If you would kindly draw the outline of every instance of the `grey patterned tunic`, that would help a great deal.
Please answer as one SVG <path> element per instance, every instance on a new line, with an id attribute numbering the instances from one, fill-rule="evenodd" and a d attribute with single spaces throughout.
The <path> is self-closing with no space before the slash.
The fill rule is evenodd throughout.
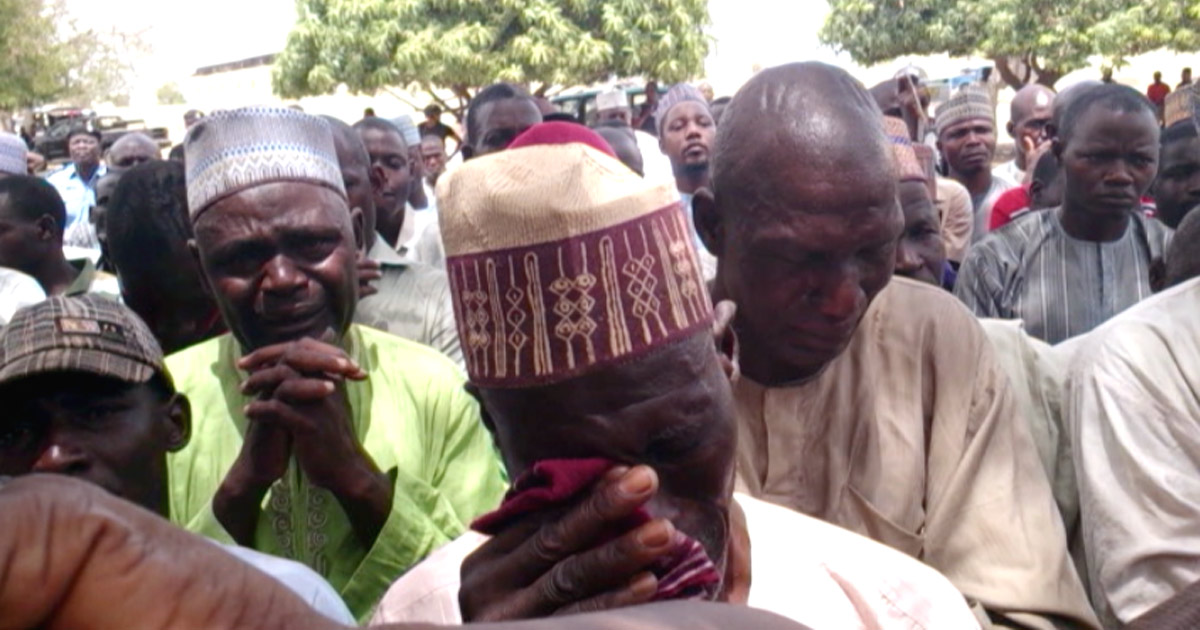
<path id="1" fill-rule="evenodd" d="M 1151 262 L 1164 256 L 1172 231 L 1156 220 L 1134 212 L 1125 234 L 1115 241 L 1101 243 L 1078 240 L 1066 234 L 1059 221 L 1059 212 L 1056 208 L 1022 216 L 973 245 L 962 265 L 954 292 L 977 316 L 1007 319 L 1022 319 L 1029 334 L 1052 344 L 1086 333 L 1125 309 L 1152 294 L 1149 273 Z"/>

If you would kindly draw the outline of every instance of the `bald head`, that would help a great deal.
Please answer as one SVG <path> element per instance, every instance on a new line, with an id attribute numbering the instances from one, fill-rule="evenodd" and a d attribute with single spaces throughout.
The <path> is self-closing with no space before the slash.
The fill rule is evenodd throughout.
<path id="1" fill-rule="evenodd" d="M 1010 118 L 1014 121 L 1020 121 L 1038 112 L 1044 112 L 1049 117 L 1057 93 L 1051 88 L 1038 84 L 1031 84 L 1025 86 L 1018 91 L 1014 97 L 1010 107 Z"/>
<path id="2" fill-rule="evenodd" d="M 868 305 L 893 276 L 896 246 L 905 222 L 897 198 L 897 177 L 891 147 L 883 132 L 882 117 L 871 95 L 843 70 L 819 63 L 800 63 L 763 70 L 741 89 L 723 113 L 713 165 L 714 191 L 698 190 L 692 202 L 696 225 L 707 248 L 718 257 L 715 298 L 732 300 L 739 306 L 735 326 L 740 342 L 743 374 L 769 386 L 795 382 L 813 376 L 845 349 Z"/>
<path id="3" fill-rule="evenodd" d="M 845 71 L 823 63 L 795 63 L 762 71 L 743 87 L 724 112 L 713 167 L 714 186 L 719 197 L 729 196 L 768 201 L 779 196 L 781 187 L 801 177 L 811 182 L 824 182 L 824 187 L 848 186 L 842 191 L 850 196 L 869 188 L 865 184 L 878 184 L 887 197 L 896 194 L 890 147 L 883 133 L 879 109 L 870 94 Z M 824 209 L 815 205 L 807 209 L 818 212 Z"/>
<path id="4" fill-rule="evenodd" d="M 161 159 L 161 154 L 157 143 L 148 136 L 140 132 L 131 132 L 120 137 L 110 148 L 107 155 L 107 161 L 109 169 L 114 172 L 122 172 L 142 163 Z"/>
<path id="5" fill-rule="evenodd" d="M 1007 131 L 1014 140 L 1017 166 L 1022 170 L 1033 166 L 1027 163 L 1029 152 L 1048 139 L 1048 127 L 1051 121 L 1056 94 L 1051 88 L 1037 84 L 1023 86 L 1016 94 L 1010 106 L 1010 120 L 1007 125 Z"/>

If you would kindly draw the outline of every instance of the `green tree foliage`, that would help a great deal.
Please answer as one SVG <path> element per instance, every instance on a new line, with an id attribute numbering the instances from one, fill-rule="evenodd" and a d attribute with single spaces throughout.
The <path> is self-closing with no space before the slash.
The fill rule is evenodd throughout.
<path id="1" fill-rule="evenodd" d="M 57 55 L 57 47 L 48 35 L 54 33 L 55 27 L 51 16 L 43 7 L 41 2 L 26 0 L 0 0 L 0 57 L 4 60 L 0 65 L 0 109 L 9 110 L 53 100 L 57 93 L 56 79 L 66 71 L 65 60 Z"/>
<path id="2" fill-rule="evenodd" d="M 156 93 L 158 103 L 164 105 L 177 105 L 186 103 L 185 98 L 178 84 L 174 82 L 170 82 L 160 87 Z"/>
<path id="3" fill-rule="evenodd" d="M 130 70 L 129 59 L 143 48 L 139 37 L 117 31 L 105 32 L 79 28 L 67 11 L 64 0 L 0 0 L 0 58 L 5 59 L 0 64 L 0 109 L 16 109 L 60 101 L 83 105 L 94 102 L 117 100 L 127 92 L 126 79 Z"/>
<path id="4" fill-rule="evenodd" d="M 900 56 L 946 53 L 953 55 L 976 55 L 992 59 L 1000 76 L 1014 88 L 1033 81 L 1051 86 L 1064 74 L 1087 65 L 1090 56 L 1102 56 L 1109 65 L 1119 65 L 1125 57 L 1160 48 L 1189 51 L 1200 48 L 1200 4 L 1192 0 L 915 0 L 830 0 L 830 13 L 821 32 L 822 41 L 849 52 L 856 62 L 867 64 L 883 62 Z"/>
<path id="5" fill-rule="evenodd" d="M 297 0 L 298 18 L 285 49 L 276 60 L 273 77 L 275 91 L 284 98 L 330 93 L 344 83 L 352 92 L 372 94 L 393 87 L 422 89 L 437 98 L 439 88 L 451 91 L 459 102 L 442 104 L 459 114 L 475 90 L 500 79 L 528 85 L 539 94 L 556 85 L 589 84 L 613 76 L 645 76 L 669 83 L 689 79 L 701 73 L 709 42 L 704 30 L 708 23 L 707 0 Z"/>

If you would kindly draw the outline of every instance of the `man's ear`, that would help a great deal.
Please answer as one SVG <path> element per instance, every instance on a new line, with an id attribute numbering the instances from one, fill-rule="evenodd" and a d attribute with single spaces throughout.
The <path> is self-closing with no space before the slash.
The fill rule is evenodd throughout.
<path id="1" fill-rule="evenodd" d="M 692 197 L 692 207 L 693 221 L 698 234 L 702 242 L 708 251 L 719 258 L 723 253 L 724 229 L 712 190 L 708 188 L 699 188 Z"/>
<path id="2" fill-rule="evenodd" d="M 47 241 L 53 239 L 54 235 L 61 231 L 56 220 L 47 213 L 38 218 L 34 223 L 38 240 Z"/>
<path id="3" fill-rule="evenodd" d="M 1006 130 L 1010 137 L 1016 139 L 1016 131 L 1014 123 L 1010 120 L 1006 125 Z"/>
<path id="4" fill-rule="evenodd" d="M 357 206 L 349 209 L 356 251 L 365 252 L 370 246 L 366 239 L 365 230 L 365 226 L 363 210 Z"/>
<path id="5" fill-rule="evenodd" d="M 186 396 L 181 393 L 175 393 L 168 402 L 166 411 L 168 423 L 167 448 L 169 452 L 177 452 L 183 449 L 190 441 L 192 428 L 190 403 Z"/>
<path id="6" fill-rule="evenodd" d="M 1052 141 L 1051 150 L 1053 154 L 1060 164 L 1062 163 L 1062 156 L 1064 149 L 1064 145 L 1061 140 L 1061 139 L 1056 136 Z"/>
<path id="7" fill-rule="evenodd" d="M 733 324 L 736 314 L 736 304 L 729 300 L 723 300 L 714 306 L 714 316 L 711 330 L 715 346 L 727 377 L 732 378 L 735 372 L 738 359 L 738 344 Z"/>

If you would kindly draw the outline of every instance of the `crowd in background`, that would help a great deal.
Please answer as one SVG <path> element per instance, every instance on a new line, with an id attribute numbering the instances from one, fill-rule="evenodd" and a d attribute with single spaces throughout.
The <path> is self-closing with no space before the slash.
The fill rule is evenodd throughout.
<path id="1" fill-rule="evenodd" d="M 510 622 L 533 630 L 542 618 L 567 614 L 556 627 L 1061 628 L 1191 628 L 1200 623 L 1200 429 L 1200 213 L 1200 141 L 1190 69 L 1173 91 L 1157 76 L 1145 94 L 1101 79 L 1060 91 L 1034 84 L 1016 91 L 1006 129 L 998 129 L 994 92 L 968 84 L 933 108 L 922 71 L 911 67 L 869 89 L 836 66 L 802 62 L 762 70 L 732 97 L 715 98 L 709 86 L 647 84 L 641 103 L 622 87 L 598 92 L 584 121 L 507 82 L 481 89 L 458 126 L 435 104 L 413 117 L 343 120 L 275 106 L 186 114 L 187 138 L 166 157 L 150 137 L 130 132 L 108 147 L 85 125 L 68 134 L 69 161 L 39 177 L 42 161 L 19 136 L 0 134 L 0 477 L 0 515 L 0 617 L 23 627 L 106 627 L 138 613 L 150 627 L 303 627 Z M 1012 137 L 1014 159 L 997 163 L 1000 136 Z"/>

